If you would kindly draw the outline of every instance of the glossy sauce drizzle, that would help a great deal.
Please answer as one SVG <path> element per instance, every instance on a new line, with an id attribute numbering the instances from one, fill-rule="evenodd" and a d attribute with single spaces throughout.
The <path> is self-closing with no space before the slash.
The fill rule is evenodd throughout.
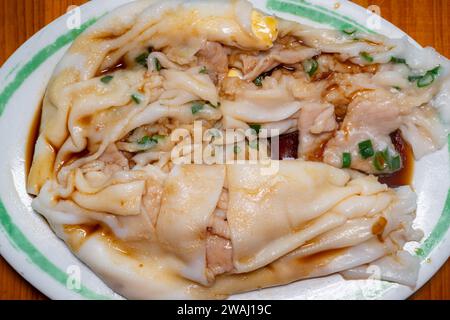
<path id="1" fill-rule="evenodd" d="M 43 101 L 41 101 L 35 113 L 29 129 L 25 150 L 25 174 L 27 179 L 32 164 L 35 148 L 36 143 L 39 135 L 39 131 L 42 112 L 42 107 Z"/>
<path id="2" fill-rule="evenodd" d="M 116 64 L 112 66 L 102 70 L 99 70 L 96 75 L 96 76 L 100 76 L 108 74 L 118 70 L 122 70 L 127 68 L 127 66 L 123 58 L 122 58 L 118 60 Z"/>
<path id="3" fill-rule="evenodd" d="M 278 160 L 282 160 L 287 158 L 296 159 L 298 158 L 299 133 L 298 131 L 297 131 L 294 132 L 285 134 L 279 136 L 279 151 Z"/>
<path id="4" fill-rule="evenodd" d="M 410 145 L 403 139 L 399 130 L 397 130 L 390 135 L 393 144 L 397 151 L 401 157 L 402 161 L 402 169 L 392 174 L 379 176 L 379 181 L 393 188 L 406 185 L 410 185 L 412 181 L 414 169 L 414 159 L 412 149 Z"/>

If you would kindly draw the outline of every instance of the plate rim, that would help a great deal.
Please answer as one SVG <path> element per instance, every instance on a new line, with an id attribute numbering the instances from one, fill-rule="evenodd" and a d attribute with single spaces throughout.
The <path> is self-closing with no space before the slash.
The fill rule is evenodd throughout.
<path id="1" fill-rule="evenodd" d="M 0 232 L 0 253 L 11 266 L 23 277 L 36 288 L 52 299 L 83 298 L 115 298 L 111 297 L 96 296 L 90 294 L 84 295 L 79 292 L 74 292 L 57 282 L 55 283 L 43 282 L 43 277 L 52 277 L 48 272 L 39 267 L 36 263 L 30 262 L 24 254 L 30 258 L 29 254 L 20 248 L 8 235 L 7 228 L 4 218 L 2 218 L 2 210 L 12 219 L 12 215 L 9 215 L 0 196 L 0 229 L 4 232 Z M 68 17 L 68 12 L 53 21 L 40 30 L 19 47 L 5 62 L 0 69 L 0 75 L 6 74 L 2 79 L 2 90 L 0 93 L 0 120 L 4 120 L 2 116 L 10 100 L 2 100 L 5 96 L 5 89 L 14 81 L 7 81 L 10 76 L 16 76 L 20 73 L 30 60 L 23 65 L 15 65 L 12 63 L 20 58 L 24 51 L 40 37 L 49 31 L 54 29 L 56 25 Z M 398 298 L 405 298 L 417 291 L 425 283 L 439 270 L 443 263 L 442 263 L 429 275 L 425 276 L 425 280 L 422 284 L 417 286 L 412 292 L 404 294 Z M 299 5 L 299 2 L 294 0 L 266 0 L 265 3 L 265 10 L 272 11 L 268 4 L 272 3 L 287 3 Z M 100 1 L 91 1 L 80 6 L 81 10 L 87 10 L 90 6 L 94 7 L 101 6 Z M 365 9 L 354 3 L 340 0 L 341 4 L 351 7 L 360 12 Z M 410 39 L 412 38 L 390 22 L 382 18 L 383 24 L 388 24 L 390 28 L 393 28 L 399 31 Z M 435 250 L 437 246 L 443 243 L 445 238 L 441 238 L 439 242 L 428 248 L 425 257 Z M 449 192 L 441 218 L 446 212 L 450 213 L 450 194 Z M 97 20 L 101 16 L 85 21 L 83 30 L 89 26 L 93 19 Z M 55 53 L 61 50 L 64 46 L 73 42 L 72 39 L 60 47 L 56 49 L 48 58 Z M 58 32 L 59 36 L 63 36 L 74 31 L 73 30 L 64 33 Z M 307 5 L 317 6 L 306 1 L 300 2 Z M 38 65 L 35 70 L 32 70 L 25 79 L 33 73 L 41 65 Z M 449 232 L 448 225 L 443 236 Z M 17 86 L 16 90 L 20 89 L 22 83 Z M 23 234 L 26 238 L 26 233 L 20 230 Z M 446 257 L 450 256 L 450 252 L 448 252 Z M 14 91 L 9 97 L 13 97 Z M 353 16 L 349 18 L 353 21 Z"/>

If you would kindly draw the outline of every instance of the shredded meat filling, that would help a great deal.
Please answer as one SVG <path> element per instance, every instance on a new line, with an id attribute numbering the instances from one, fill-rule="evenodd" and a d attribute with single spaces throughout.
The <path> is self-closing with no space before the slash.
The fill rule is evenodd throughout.
<path id="1" fill-rule="evenodd" d="M 233 263 L 233 253 L 230 230 L 226 216 L 226 211 L 228 199 L 227 191 L 224 189 L 219 200 L 218 207 L 211 217 L 207 231 L 206 252 L 207 265 L 209 270 L 215 275 L 231 272 L 234 268 Z"/>

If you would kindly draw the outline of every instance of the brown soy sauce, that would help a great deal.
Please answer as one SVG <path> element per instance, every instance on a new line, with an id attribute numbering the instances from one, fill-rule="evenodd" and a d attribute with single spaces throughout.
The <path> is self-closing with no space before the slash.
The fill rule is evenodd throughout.
<path id="1" fill-rule="evenodd" d="M 406 185 L 410 185 L 412 181 L 414 169 L 414 159 L 412 149 L 410 145 L 403 139 L 399 130 L 397 130 L 390 135 L 393 144 L 395 148 L 401 157 L 402 161 L 402 169 L 394 173 L 386 175 L 379 175 L 379 181 L 393 188 Z"/>
<path id="2" fill-rule="evenodd" d="M 393 188 L 406 185 L 410 185 L 412 181 L 414 169 L 414 159 L 411 146 L 403 139 L 399 130 L 397 130 L 390 135 L 393 145 L 401 157 L 402 161 L 402 168 L 398 171 L 392 174 L 382 175 L 379 176 L 379 181 Z M 279 151 L 278 160 L 281 160 L 289 158 L 293 159 L 297 159 L 298 157 L 299 131 L 285 134 L 279 136 Z M 312 161 L 321 161 L 324 147 L 326 143 L 323 143 L 320 147 L 309 160 Z"/>
<path id="3" fill-rule="evenodd" d="M 275 160 L 292 159 L 297 159 L 298 157 L 299 134 L 299 131 L 294 131 L 296 132 L 288 133 L 279 136 L 279 150 L 278 159 L 273 159 Z M 272 158 L 276 158 L 275 155 L 272 155 Z"/>
<path id="4" fill-rule="evenodd" d="M 110 67 L 104 69 L 97 72 L 96 76 L 100 76 L 108 74 L 114 72 L 118 70 L 122 70 L 127 68 L 127 66 L 124 59 L 122 58 L 118 60 L 116 64 Z"/>
<path id="5" fill-rule="evenodd" d="M 32 163 L 35 150 L 35 146 L 39 135 L 42 112 L 43 100 L 42 100 L 39 105 L 35 113 L 30 126 L 27 138 L 25 149 L 25 175 L 26 179 L 27 179 Z"/>

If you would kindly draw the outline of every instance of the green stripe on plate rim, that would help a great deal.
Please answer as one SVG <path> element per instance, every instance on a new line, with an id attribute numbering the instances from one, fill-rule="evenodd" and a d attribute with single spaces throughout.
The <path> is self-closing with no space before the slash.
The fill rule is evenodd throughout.
<path id="1" fill-rule="evenodd" d="M 1 200 L 0 202 L 0 221 L 2 226 L 9 238 L 15 248 L 21 250 L 26 254 L 28 259 L 49 275 L 59 283 L 67 287 L 66 285 L 69 278 L 68 274 L 60 269 L 47 258 L 32 244 L 24 234 L 12 220 Z M 83 285 L 78 289 L 73 289 L 73 291 L 88 299 L 109 299 L 109 297 L 97 294 Z"/>
<path id="2" fill-rule="evenodd" d="M 80 26 L 80 29 L 74 29 L 59 37 L 51 44 L 42 49 L 17 71 L 13 80 L 7 84 L 0 93 L 0 117 L 1 117 L 10 99 L 32 73 L 38 68 L 50 57 L 66 45 L 71 43 L 75 38 L 90 26 L 96 22 L 99 18 L 92 18 Z M 14 247 L 24 252 L 29 260 L 63 286 L 66 286 L 68 279 L 68 274 L 60 269 L 46 257 L 34 246 L 20 229 L 13 221 L 0 198 L 0 224 Z M 75 288 L 71 290 L 88 299 L 110 299 L 110 297 L 101 295 L 81 285 L 79 289 Z M 17 64 L 14 69 L 18 68 Z"/>
<path id="3" fill-rule="evenodd" d="M 51 56 L 63 47 L 71 42 L 81 33 L 90 26 L 97 21 L 98 18 L 93 18 L 81 25 L 79 29 L 74 29 L 59 37 L 51 44 L 43 48 L 35 55 L 23 66 L 17 72 L 13 80 L 7 84 L 0 94 L 0 116 L 2 115 L 10 99 L 17 90 L 34 71 Z M 17 66 L 13 67 L 17 69 Z"/>
<path id="4" fill-rule="evenodd" d="M 374 33 L 369 29 L 349 18 L 320 6 L 312 4 L 303 0 L 279 1 L 281 0 L 268 0 L 265 8 L 275 11 L 293 14 L 313 21 L 331 26 L 339 30 L 343 30 L 352 27 L 365 32 Z M 90 26 L 96 22 L 99 18 L 92 18 L 86 22 L 78 29 L 72 30 L 59 37 L 51 44 L 43 48 L 24 65 L 19 69 L 12 81 L 8 83 L 0 93 L 0 115 L 1 117 L 10 99 L 32 73 L 37 69 L 50 57 L 66 45 L 70 43 L 80 34 Z M 43 271 L 59 283 L 67 287 L 68 274 L 60 269 L 47 258 L 32 244 L 21 230 L 13 221 L 0 198 L 0 224 L 14 247 L 23 251 L 30 260 Z M 443 238 L 450 226 L 450 191 L 442 214 L 437 224 L 429 236 L 423 243 L 416 253 L 422 259 L 426 258 L 439 243 Z M 82 285 L 79 290 L 73 288 L 73 291 L 88 299 L 109 299 L 110 297 L 104 296 L 96 293 Z M 391 286 L 387 282 L 379 292 L 374 294 L 373 297 L 378 297 L 385 293 Z"/>
<path id="5" fill-rule="evenodd" d="M 313 4 L 304 0 L 286 0 L 282 1 L 278 0 L 268 0 L 265 6 L 269 9 L 280 12 L 287 13 L 305 18 L 318 23 L 330 26 L 338 30 L 345 30 L 355 28 L 356 30 L 372 34 L 376 33 L 371 29 L 341 14 L 318 5 Z"/>

